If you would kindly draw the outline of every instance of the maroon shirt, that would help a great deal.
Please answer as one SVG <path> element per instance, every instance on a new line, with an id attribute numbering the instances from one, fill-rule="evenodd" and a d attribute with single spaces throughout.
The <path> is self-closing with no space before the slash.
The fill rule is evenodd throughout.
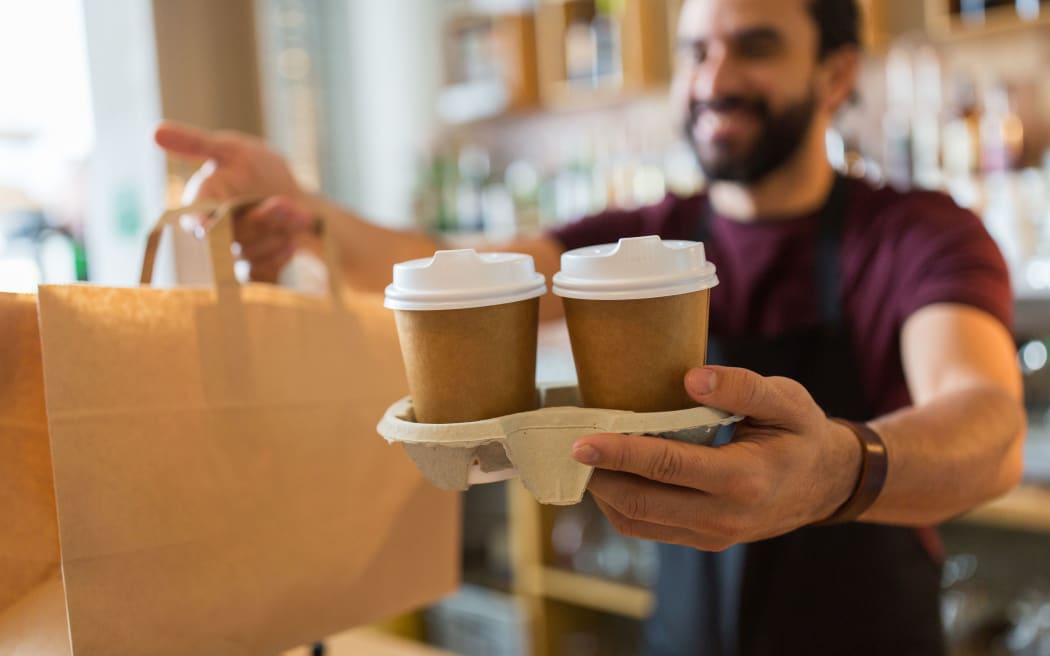
<path id="1" fill-rule="evenodd" d="M 932 192 L 898 192 L 888 187 L 874 188 L 862 180 L 850 180 L 840 256 L 843 319 L 848 325 L 869 406 L 878 416 L 911 404 L 901 362 L 900 335 L 904 321 L 922 307 L 936 303 L 961 303 L 981 309 L 1001 321 L 1009 330 L 1012 326 L 1012 296 L 1007 267 L 996 246 L 975 214 L 956 206 L 948 196 Z M 820 321 L 819 295 L 816 288 L 816 235 L 819 215 L 815 214 L 744 223 L 713 215 L 706 247 L 707 258 L 716 265 L 719 282 L 711 296 L 711 332 L 718 337 L 769 336 Z M 567 249 L 615 241 L 622 237 L 657 235 L 670 239 L 695 239 L 706 199 L 701 195 L 687 198 L 667 197 L 659 204 L 631 211 L 609 211 L 560 227 L 551 233 Z"/>

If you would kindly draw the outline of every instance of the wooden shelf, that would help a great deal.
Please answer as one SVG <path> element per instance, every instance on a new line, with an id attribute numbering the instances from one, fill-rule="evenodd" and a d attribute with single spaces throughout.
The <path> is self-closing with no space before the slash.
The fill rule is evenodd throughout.
<path id="1" fill-rule="evenodd" d="M 593 85 L 569 82 L 566 58 L 566 32 L 574 22 L 592 20 L 595 11 L 594 0 L 539 0 L 534 11 L 515 14 L 490 14 L 473 10 L 461 3 L 448 13 L 444 30 L 445 87 L 439 113 L 449 131 L 456 132 L 515 123 L 542 115 L 601 111 L 655 98 L 665 99 L 670 78 L 676 18 L 682 0 L 624 0 L 624 12 L 619 21 L 621 52 L 619 73 L 593 81 Z M 462 40 L 457 35 L 479 31 L 490 32 L 496 58 L 501 60 L 501 79 L 472 84 L 466 83 L 461 69 Z M 502 84 L 506 99 L 492 92 Z"/>
<path id="2" fill-rule="evenodd" d="M 563 117 L 577 113 L 602 112 L 649 103 L 665 102 L 667 94 L 666 86 L 636 90 L 608 87 L 574 87 L 566 82 L 561 82 L 550 87 L 543 104 L 533 107 L 510 109 L 499 113 L 464 121 L 449 122 L 443 127 L 451 133 L 469 134 L 473 131 L 488 129 L 517 129 L 524 123 L 538 121 L 557 116 Z"/>
<path id="3" fill-rule="evenodd" d="M 432 647 L 416 642 L 396 637 L 372 627 L 364 627 L 340 634 L 324 639 L 325 653 L 329 656 L 350 656 L 364 654 L 371 656 L 456 656 L 450 652 Z M 304 646 L 284 652 L 281 656 L 308 656 L 313 653 L 311 648 Z"/>
<path id="4" fill-rule="evenodd" d="M 538 3 L 536 16 L 537 54 L 537 68 L 540 98 L 546 108 L 557 107 L 567 102 L 572 105 L 608 102 L 608 98 L 637 92 L 655 87 L 666 88 L 671 76 L 671 43 L 673 34 L 669 13 L 676 10 L 677 0 L 625 0 L 623 14 L 620 18 L 620 74 L 615 83 L 606 87 L 600 83 L 596 89 L 566 90 L 569 73 L 567 64 L 566 37 L 571 25 L 580 21 L 588 22 L 595 16 L 594 0 L 545 0 Z"/>
<path id="5" fill-rule="evenodd" d="M 886 32 L 886 20 L 885 15 L 886 9 L 883 2 L 876 0 L 860 0 L 859 4 L 862 18 L 862 25 L 861 38 L 865 48 L 872 50 L 880 50 L 890 39 Z"/>
<path id="6" fill-rule="evenodd" d="M 651 614 L 654 600 L 652 593 L 647 589 L 627 584 L 587 576 L 555 568 L 546 567 L 541 569 L 539 578 L 543 594 L 547 598 L 569 603 L 586 608 L 635 619 L 643 620 Z"/>
<path id="7" fill-rule="evenodd" d="M 463 122 L 459 115 L 466 115 L 471 120 L 497 115 L 501 113 L 535 109 L 539 103 L 539 92 L 537 75 L 537 45 L 535 17 L 531 12 L 486 14 L 460 10 L 449 14 L 443 30 L 443 54 L 445 85 L 439 101 L 439 113 L 452 122 Z M 483 43 L 488 55 L 495 64 L 492 77 L 474 78 L 479 74 L 476 70 L 472 72 L 469 60 L 478 55 L 468 54 L 465 44 L 474 40 Z"/>
<path id="8" fill-rule="evenodd" d="M 1050 532 L 1050 487 L 1024 484 L 1007 495 L 961 517 L 957 521 L 996 527 L 1038 532 Z"/>
<path id="9" fill-rule="evenodd" d="M 612 84 L 592 87 L 575 86 L 566 81 L 559 81 L 548 86 L 543 109 L 550 112 L 570 112 L 600 110 L 629 104 L 633 102 L 664 97 L 668 91 L 665 86 L 637 89 L 631 89 Z"/>
<path id="10" fill-rule="evenodd" d="M 1018 16 L 1015 8 L 1012 4 L 990 8 L 986 10 L 983 22 L 972 22 L 948 11 L 945 0 L 927 0 L 926 8 L 927 14 L 927 26 L 931 36 L 946 40 L 977 38 L 1014 31 L 1050 27 L 1050 4 L 1043 3 L 1042 10 L 1038 17 L 1030 20 L 1025 20 Z"/>

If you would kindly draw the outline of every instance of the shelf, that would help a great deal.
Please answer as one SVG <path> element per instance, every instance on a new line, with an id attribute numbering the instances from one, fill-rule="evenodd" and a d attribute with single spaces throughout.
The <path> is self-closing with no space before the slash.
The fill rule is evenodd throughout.
<path id="1" fill-rule="evenodd" d="M 1050 334 L 1050 294 L 1031 292 L 1015 294 L 1014 314 L 1014 334 L 1019 337 L 1032 338 Z"/>
<path id="2" fill-rule="evenodd" d="M 956 520 L 960 522 L 1037 532 L 1050 532 L 1050 487 L 1026 484 L 1019 487 L 1007 495 L 961 517 Z"/>
<path id="3" fill-rule="evenodd" d="M 653 595 L 649 590 L 637 586 L 600 579 L 550 567 L 544 567 L 540 573 L 540 583 L 544 597 L 587 608 L 634 619 L 643 620 L 650 615 L 653 605 Z"/>
<path id="4" fill-rule="evenodd" d="M 635 102 L 665 97 L 668 89 L 664 86 L 654 86 L 649 88 L 635 89 L 626 88 L 617 84 L 609 84 L 591 87 L 572 84 L 566 81 L 559 81 L 548 86 L 542 109 L 552 112 L 565 113 L 601 110 L 626 105 Z"/>
<path id="5" fill-rule="evenodd" d="M 660 87 L 666 88 L 671 78 L 671 60 L 672 22 L 668 16 L 677 6 L 676 0 L 626 0 L 619 21 L 619 79 L 601 81 L 595 89 L 589 88 L 579 91 L 566 81 L 571 77 L 568 62 L 569 52 L 566 41 L 572 26 L 581 22 L 590 24 L 596 12 L 594 0 L 547 0 L 537 4 L 536 23 L 537 47 L 537 68 L 541 103 L 548 108 L 583 107 L 615 101 L 620 95 Z"/>
<path id="6" fill-rule="evenodd" d="M 928 14 L 928 27 L 933 36 L 948 40 L 976 38 L 1021 30 L 1050 27 L 1050 5 L 1043 3 L 1042 12 L 1035 18 L 1026 21 L 1017 15 L 1014 5 L 1005 5 L 991 8 L 986 10 L 983 22 L 970 22 L 957 15 L 948 13 L 943 5 L 943 0 L 927 0 Z"/>
<path id="7" fill-rule="evenodd" d="M 351 656 L 355 654 L 367 654 L 371 656 L 456 656 L 450 652 L 394 636 L 372 627 L 366 627 L 353 630 L 324 639 L 325 653 L 329 656 Z M 304 646 L 284 652 L 281 656 L 308 656 L 313 653 L 312 648 Z"/>
<path id="8" fill-rule="evenodd" d="M 453 124 L 485 119 L 506 112 L 533 108 L 539 104 L 539 94 L 536 65 L 536 51 L 537 45 L 534 14 L 523 11 L 506 13 L 483 13 L 452 11 L 448 12 L 443 31 L 443 55 L 446 84 L 438 98 L 438 112 L 442 119 Z M 485 51 L 484 58 L 476 53 L 475 48 Z M 486 63 L 481 69 L 479 60 Z"/>

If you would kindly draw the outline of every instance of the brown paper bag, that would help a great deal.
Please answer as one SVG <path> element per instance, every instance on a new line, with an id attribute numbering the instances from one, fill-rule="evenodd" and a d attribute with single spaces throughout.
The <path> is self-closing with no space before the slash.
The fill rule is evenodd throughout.
<path id="1" fill-rule="evenodd" d="M 70 653 L 61 580 L 58 532 L 44 396 L 36 299 L 35 295 L 0 293 L 0 654 L 31 654 L 66 655 Z"/>
<path id="2" fill-rule="evenodd" d="M 225 206 L 208 229 L 215 289 L 172 289 L 45 286 L 39 292 L 40 332 L 69 641 L 76 656 L 139 654 L 270 654 L 428 602 L 454 589 L 458 579 L 459 497 L 435 490 L 423 480 L 402 449 L 388 446 L 374 431 L 385 406 L 406 393 L 393 319 L 378 297 L 341 294 L 335 268 L 328 297 L 310 297 L 267 285 L 238 285 L 233 275 L 231 206 Z M 41 564 L 32 589 L 0 612 L 0 653 L 52 653 L 9 640 L 8 635 L 37 635 L 53 626 L 57 582 Z M 148 282 L 160 230 L 186 211 L 166 213 L 150 240 L 143 277 Z M 13 513 L 20 518 L 41 511 L 15 496 Z"/>

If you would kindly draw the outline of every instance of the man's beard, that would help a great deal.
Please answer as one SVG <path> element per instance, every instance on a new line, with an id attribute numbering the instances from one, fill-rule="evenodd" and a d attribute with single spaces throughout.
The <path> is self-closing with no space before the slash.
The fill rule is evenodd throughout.
<path id="1" fill-rule="evenodd" d="M 703 171 L 709 180 L 735 182 L 749 184 L 757 182 L 783 165 L 799 150 L 809 130 L 815 114 L 815 96 L 811 91 L 803 100 L 789 106 L 775 116 L 764 99 L 739 96 L 727 96 L 707 102 L 691 101 L 686 127 L 686 136 L 693 147 Z M 700 143 L 694 134 L 694 129 L 703 112 L 714 110 L 741 110 L 752 114 L 759 122 L 761 127 L 753 142 L 738 153 L 728 144 Z"/>

